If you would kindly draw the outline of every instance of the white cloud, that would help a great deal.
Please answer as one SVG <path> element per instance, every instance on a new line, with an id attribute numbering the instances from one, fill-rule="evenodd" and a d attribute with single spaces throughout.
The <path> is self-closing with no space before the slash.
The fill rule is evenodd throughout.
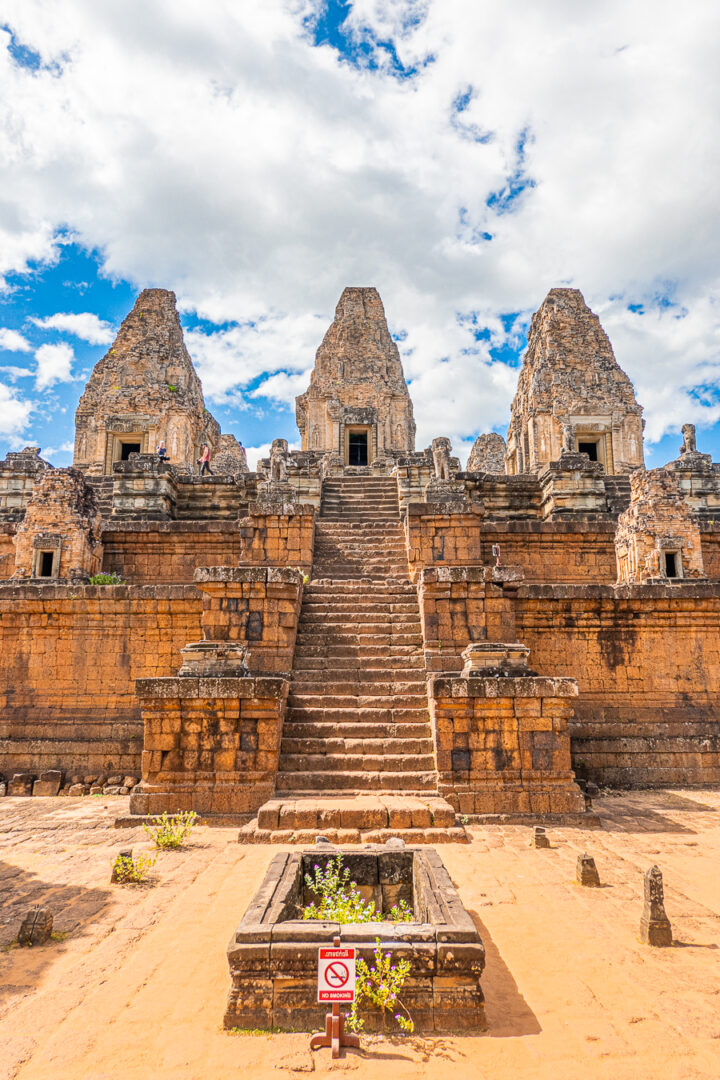
<path id="1" fill-rule="evenodd" d="M 59 382 L 72 381 L 72 364 L 75 360 L 73 349 L 68 344 L 61 344 L 46 344 L 39 347 L 35 353 L 37 364 L 35 386 L 37 390 L 44 390 Z"/>
<path id="2" fill-rule="evenodd" d="M 92 313 L 58 313 L 44 318 L 37 318 L 31 317 L 30 321 L 40 328 L 47 329 L 53 329 L 73 335 L 90 344 L 95 345 L 109 344 L 114 339 L 114 333 L 110 324 Z"/>
<path id="3" fill-rule="evenodd" d="M 45 459 L 53 459 L 58 456 L 63 455 L 73 454 L 74 450 L 74 443 L 71 441 L 67 441 L 56 447 L 47 447 L 42 450 L 42 457 Z"/>
<path id="4" fill-rule="evenodd" d="M 307 372 L 306 385 L 316 349 L 327 327 L 327 318 L 301 313 L 296 316 L 272 314 L 261 317 L 256 322 L 246 323 L 209 334 L 199 331 L 185 332 L 185 340 L 203 383 L 203 390 L 209 400 L 220 404 L 230 402 L 243 404 L 242 391 L 263 374 L 276 372 L 279 368 Z M 305 385 L 296 392 L 301 393 Z"/>
<path id="5" fill-rule="evenodd" d="M 4 350 L 12 352 L 27 352 L 31 351 L 32 347 L 25 337 L 17 331 L 7 328 L 0 328 L 0 350 Z"/>
<path id="6" fill-rule="evenodd" d="M 669 0 L 606 0 L 601 4 L 524 0 L 353 0 L 347 25 L 374 52 L 375 70 L 340 62 L 333 47 L 313 48 L 301 17 L 324 9 L 321 0 L 232 5 L 223 0 L 177 0 L 172 4 L 99 4 L 91 0 L 5 0 L 3 19 L 46 66 L 23 71 L 0 46 L 0 274 L 54 256 L 53 233 L 68 229 L 90 250 L 102 251 L 106 273 L 136 282 L 173 287 L 187 310 L 239 325 L 217 333 L 188 335 L 210 401 L 245 404 L 264 374 L 266 392 L 285 402 L 308 368 L 344 284 L 378 286 L 394 331 L 406 331 L 402 354 L 415 399 L 420 446 L 440 430 L 459 440 L 505 420 L 516 372 L 490 364 L 464 317 L 471 312 L 501 340 L 499 314 L 534 311 L 553 284 L 577 285 L 606 320 L 619 359 L 637 381 L 652 439 L 691 413 L 699 424 L 716 420 L 718 298 L 717 266 L 720 86 L 716 73 L 720 10 L 714 0 L 695 0 L 691 13 Z M 417 74 L 398 80 L 391 52 L 376 41 L 391 41 L 400 62 Z M 676 325 L 659 299 L 669 297 L 688 314 Z M 645 304 L 639 316 L 626 309 L 630 302 Z M 707 377 L 710 390 L 694 390 Z"/>
<path id="7" fill-rule="evenodd" d="M 268 442 L 254 447 L 245 447 L 248 464 L 250 471 L 255 471 L 259 460 L 263 458 L 269 457 L 272 443 Z M 300 449 L 300 442 L 288 442 L 288 450 L 296 450 Z"/>
<path id="8" fill-rule="evenodd" d="M 0 382 L 0 435 L 6 436 L 12 440 L 22 435 L 26 428 L 29 421 L 33 406 L 31 402 L 18 396 L 15 390 Z"/>

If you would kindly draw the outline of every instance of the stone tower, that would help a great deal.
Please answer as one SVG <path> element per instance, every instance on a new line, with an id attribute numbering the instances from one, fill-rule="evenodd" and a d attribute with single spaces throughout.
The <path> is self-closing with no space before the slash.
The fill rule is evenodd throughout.
<path id="1" fill-rule="evenodd" d="M 334 319 L 318 350 L 308 390 L 296 400 L 297 424 L 302 436 L 302 449 L 335 452 L 343 465 L 367 465 L 390 450 L 410 451 L 414 449 L 415 426 L 412 407 L 398 349 L 389 332 L 381 299 L 376 288 L 344 288 L 336 309 Z"/>
<path id="2" fill-rule="evenodd" d="M 149 288 L 141 293 L 108 352 L 95 366 L 77 408 L 74 466 L 91 474 L 110 474 L 115 461 L 127 459 L 131 452 L 153 453 L 158 442 L 164 439 L 170 462 L 181 467 L 193 467 L 204 442 L 215 448 L 221 435 L 218 424 L 205 408 L 201 384 L 185 346 L 173 291 Z"/>
<path id="3" fill-rule="evenodd" d="M 682 474 L 671 465 L 653 470 L 638 469 L 630 476 L 631 498 L 629 507 L 619 515 L 615 537 L 615 543 L 618 571 L 618 582 L 624 584 L 642 584 L 675 580 L 705 578 L 701 536 L 698 519 L 682 496 L 679 479 Z"/>
<path id="4" fill-rule="evenodd" d="M 587 306 L 580 290 L 557 288 L 551 290 L 532 319 L 529 337 L 512 409 L 507 448 L 507 473 L 539 472 L 550 462 L 559 459 L 563 449 L 587 453 L 592 461 L 599 461 L 608 474 L 628 473 L 644 464 L 641 409 L 636 400 L 631 381 L 617 363 L 610 342 L 597 317 Z"/>

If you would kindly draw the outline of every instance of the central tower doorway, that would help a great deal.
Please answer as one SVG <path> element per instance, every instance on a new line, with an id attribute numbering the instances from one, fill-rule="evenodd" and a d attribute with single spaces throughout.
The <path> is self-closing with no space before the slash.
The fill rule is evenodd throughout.
<path id="1" fill-rule="evenodd" d="M 347 455 L 347 464 L 350 466 L 364 466 L 368 465 L 368 429 L 350 429 L 348 432 Z"/>

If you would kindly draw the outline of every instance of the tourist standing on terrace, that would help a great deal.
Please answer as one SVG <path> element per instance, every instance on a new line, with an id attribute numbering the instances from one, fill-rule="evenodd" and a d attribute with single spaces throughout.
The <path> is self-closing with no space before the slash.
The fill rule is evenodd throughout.
<path id="1" fill-rule="evenodd" d="M 202 456 L 200 460 L 201 468 L 200 473 L 202 477 L 206 472 L 212 475 L 212 471 L 210 467 L 210 449 L 208 445 L 203 445 Z"/>

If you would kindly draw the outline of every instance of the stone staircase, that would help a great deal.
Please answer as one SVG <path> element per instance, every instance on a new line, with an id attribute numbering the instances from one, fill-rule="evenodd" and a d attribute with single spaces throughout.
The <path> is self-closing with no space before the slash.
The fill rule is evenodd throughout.
<path id="1" fill-rule="evenodd" d="M 410 829 L 412 841 L 464 839 L 464 830 L 455 828 L 454 809 L 437 795 L 437 777 L 428 705 L 419 609 L 416 588 L 410 583 L 394 479 L 346 475 L 324 482 L 320 515 L 317 521 L 312 580 L 305 588 L 298 628 L 293 673 L 284 725 L 275 799 L 261 808 L 253 831 L 267 840 L 300 836 L 305 843 L 316 829 L 334 840 L 382 839 Z"/>
<path id="2" fill-rule="evenodd" d="M 107 520 L 111 515 L 113 507 L 113 486 L 114 478 L 111 476 L 86 476 L 86 481 L 94 490 L 97 505 L 102 517 Z"/>
<path id="3" fill-rule="evenodd" d="M 621 475 L 605 475 L 604 479 L 606 498 L 606 503 L 608 512 L 614 515 L 618 515 L 627 509 L 630 503 L 630 483 L 629 476 Z"/>

